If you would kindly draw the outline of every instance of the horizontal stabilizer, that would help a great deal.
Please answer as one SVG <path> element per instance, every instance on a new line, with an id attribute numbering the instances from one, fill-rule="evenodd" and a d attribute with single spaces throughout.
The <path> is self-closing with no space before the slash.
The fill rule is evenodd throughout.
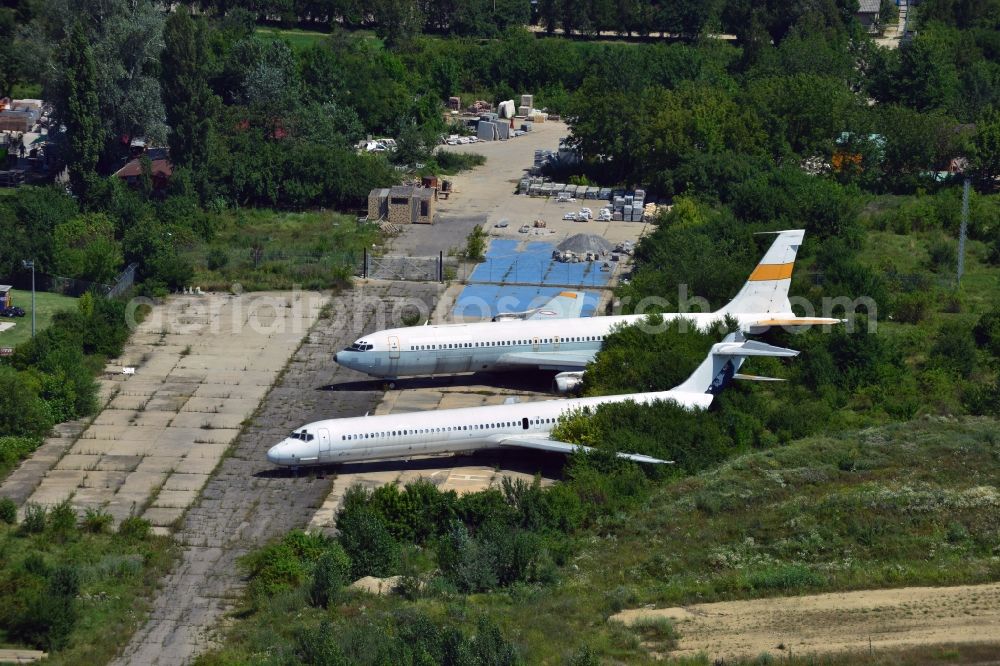
<path id="1" fill-rule="evenodd" d="M 775 382 L 781 382 L 788 381 L 785 379 L 760 376 L 738 373 L 734 375 L 734 379 L 752 381 Z"/>
<path id="2" fill-rule="evenodd" d="M 724 356 L 735 356 L 746 357 L 753 356 L 776 357 L 796 357 L 800 352 L 791 349 L 783 348 L 757 341 L 744 341 L 742 342 L 725 342 L 714 345 L 712 349 L 712 354 Z"/>
<path id="3" fill-rule="evenodd" d="M 740 331 L 728 334 L 723 341 L 714 345 L 706 358 L 686 381 L 673 390 L 682 392 L 718 394 L 733 379 L 746 358 L 751 357 L 796 357 L 799 351 L 779 347 L 753 340 L 745 340 Z"/>

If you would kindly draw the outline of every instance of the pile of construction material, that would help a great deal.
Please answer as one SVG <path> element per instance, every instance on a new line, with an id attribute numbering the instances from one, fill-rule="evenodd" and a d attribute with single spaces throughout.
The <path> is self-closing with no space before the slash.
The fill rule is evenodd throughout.
<path id="1" fill-rule="evenodd" d="M 645 212 L 645 190 L 638 189 L 631 195 L 626 194 L 614 196 L 612 200 L 612 219 L 615 221 L 638 222 L 642 222 Z"/>
<path id="2" fill-rule="evenodd" d="M 556 197 L 558 201 L 565 202 L 580 200 L 592 200 L 611 201 L 612 189 L 595 186 L 578 185 L 548 182 L 540 177 L 526 177 L 521 180 L 518 188 L 520 193 L 533 196 Z M 544 165 L 548 158 L 543 153 L 552 155 L 551 151 L 536 151 L 536 164 Z"/>
<path id="3" fill-rule="evenodd" d="M 479 115 L 493 111 L 492 110 L 492 105 L 488 102 L 481 100 L 477 100 L 466 109 L 470 114 Z"/>
<path id="4" fill-rule="evenodd" d="M 533 95 L 524 93 L 521 97 L 521 103 L 518 107 L 517 112 L 517 117 L 524 117 L 535 122 L 544 122 L 550 117 L 548 113 L 534 108 L 533 103 Z"/>
<path id="5" fill-rule="evenodd" d="M 557 245 L 558 250 L 565 252 L 573 252 L 577 254 L 585 254 L 590 253 L 600 255 L 608 254 L 612 249 L 612 245 L 604 237 L 594 234 L 579 233 L 567 238 Z"/>

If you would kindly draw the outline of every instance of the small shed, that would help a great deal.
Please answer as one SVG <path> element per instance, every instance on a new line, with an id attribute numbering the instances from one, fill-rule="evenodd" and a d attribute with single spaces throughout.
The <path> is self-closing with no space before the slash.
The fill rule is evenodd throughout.
<path id="1" fill-rule="evenodd" d="M 434 202 L 436 198 L 437 188 L 407 185 L 375 189 L 370 191 L 368 199 L 368 220 L 385 219 L 395 225 L 408 224 L 433 224 Z"/>
<path id="2" fill-rule="evenodd" d="M 370 191 L 368 198 L 368 220 L 373 221 L 388 218 L 388 206 L 389 188 L 377 188 Z"/>
<path id="3" fill-rule="evenodd" d="M 873 33 L 878 30 L 880 7 L 880 0 L 860 0 L 858 10 L 856 16 L 861 24 L 868 32 Z"/>
<path id="4" fill-rule="evenodd" d="M 0 285 L 0 307 L 7 308 L 12 307 L 12 293 L 13 287 L 10 285 Z"/>

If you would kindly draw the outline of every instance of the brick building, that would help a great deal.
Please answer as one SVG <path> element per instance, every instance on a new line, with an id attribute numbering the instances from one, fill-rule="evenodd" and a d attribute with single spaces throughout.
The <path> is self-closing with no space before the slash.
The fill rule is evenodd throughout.
<path id="1" fill-rule="evenodd" d="M 368 220 L 386 219 L 393 224 L 432 224 L 434 213 L 435 189 L 413 186 L 397 186 L 390 188 L 375 189 L 370 192 L 368 199 Z"/>

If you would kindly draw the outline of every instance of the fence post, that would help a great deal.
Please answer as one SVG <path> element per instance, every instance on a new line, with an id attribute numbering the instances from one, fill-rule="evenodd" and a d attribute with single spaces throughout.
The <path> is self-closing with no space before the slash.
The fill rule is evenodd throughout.
<path id="1" fill-rule="evenodd" d="M 444 283 L 443 262 L 443 251 L 439 250 L 438 265 L 438 277 L 439 283 Z"/>

